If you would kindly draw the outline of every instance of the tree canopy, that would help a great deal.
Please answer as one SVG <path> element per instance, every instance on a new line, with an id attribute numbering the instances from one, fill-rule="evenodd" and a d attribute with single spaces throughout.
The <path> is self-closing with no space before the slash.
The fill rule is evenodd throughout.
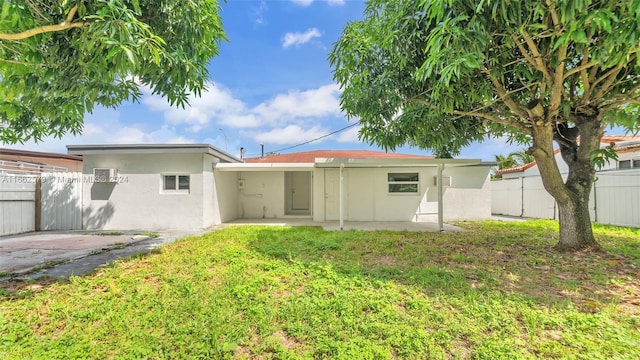
<path id="1" fill-rule="evenodd" d="M 399 0 L 369 0 L 363 20 L 349 23 L 329 56 L 336 80 L 343 88 L 341 106 L 348 116 L 358 118 L 362 125 L 361 138 L 389 149 L 405 144 L 456 154 L 463 147 L 488 135 L 506 136 L 511 140 L 530 145 L 527 152 L 536 158 L 546 188 L 559 204 L 561 225 L 561 248 L 579 248 L 595 243 L 591 231 L 587 205 L 595 170 L 592 161 L 607 126 L 617 125 L 636 132 L 640 129 L 637 113 L 640 102 L 640 63 L 637 52 L 640 45 L 640 0 L 621 1 L 555 0 L 538 1 L 440 0 L 407 1 Z M 554 141 L 569 166 L 569 174 L 565 184 L 554 158 Z M 568 236 L 572 230 L 580 235 Z"/>
<path id="2" fill-rule="evenodd" d="M 37 0 L 2 1 L 0 12 L 0 141 L 7 143 L 22 142 L 31 138 L 39 140 L 48 135 L 60 136 L 66 132 L 79 133 L 82 129 L 84 115 L 93 111 L 95 106 L 114 107 L 125 101 L 138 100 L 142 94 L 141 86 L 148 86 L 153 93 L 162 95 L 173 105 L 185 106 L 190 93 L 200 95 L 209 76 L 206 66 L 211 58 L 218 54 L 220 43 L 225 37 L 219 12 L 219 3 L 215 0 L 73 0 L 50 1 Z"/>

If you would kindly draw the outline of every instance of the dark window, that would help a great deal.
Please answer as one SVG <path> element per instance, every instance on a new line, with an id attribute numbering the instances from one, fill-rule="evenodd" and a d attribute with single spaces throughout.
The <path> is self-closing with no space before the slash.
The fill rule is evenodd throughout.
<path id="1" fill-rule="evenodd" d="M 411 193 L 415 194 L 419 192 L 419 177 L 418 173 L 388 173 L 388 193 Z"/>
<path id="2" fill-rule="evenodd" d="M 162 179 L 163 183 L 163 190 L 169 192 L 173 192 L 171 191 L 183 193 L 190 191 L 190 175 L 163 175 Z"/>
<path id="3" fill-rule="evenodd" d="M 388 173 L 388 181 L 391 182 L 417 182 L 419 178 L 417 173 Z"/>
<path id="4" fill-rule="evenodd" d="M 619 169 L 631 169 L 633 164 L 632 165 L 632 160 L 621 160 L 623 161 L 618 161 L 618 165 Z"/>
<path id="5" fill-rule="evenodd" d="M 179 176 L 179 182 L 178 189 L 183 190 L 189 190 L 189 176 L 187 175 L 183 175 Z"/>
<path id="6" fill-rule="evenodd" d="M 176 188 L 176 176 L 174 175 L 165 175 L 164 178 L 164 184 L 163 189 L 166 190 L 175 190 Z"/>

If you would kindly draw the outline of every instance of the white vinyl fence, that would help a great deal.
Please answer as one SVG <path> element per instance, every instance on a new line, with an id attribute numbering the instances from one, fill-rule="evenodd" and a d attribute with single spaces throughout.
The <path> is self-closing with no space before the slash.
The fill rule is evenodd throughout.
<path id="1" fill-rule="evenodd" d="M 0 177 L 0 235 L 4 235 L 35 231 L 36 208 L 35 204 L 36 192 L 36 184 L 37 176 L 15 175 L 6 175 L 2 174 Z"/>
<path id="2" fill-rule="evenodd" d="M 69 230 L 82 229 L 82 173 L 43 173 L 41 176 L 41 215 L 40 230 Z"/>
<path id="3" fill-rule="evenodd" d="M 5 174 L 0 174 L 0 236 L 40 230 L 69 230 L 82 229 L 82 173 L 44 173 L 39 175 Z"/>
<path id="4" fill-rule="evenodd" d="M 599 172 L 593 187 L 590 200 L 590 212 L 592 220 L 599 223 L 624 226 L 640 227 L 640 169 L 631 169 L 629 170 L 616 170 Z M 557 207 L 554 200 L 544 189 L 540 176 L 527 177 L 501 180 L 492 182 L 492 213 L 496 214 L 522 217 L 558 219 Z"/>

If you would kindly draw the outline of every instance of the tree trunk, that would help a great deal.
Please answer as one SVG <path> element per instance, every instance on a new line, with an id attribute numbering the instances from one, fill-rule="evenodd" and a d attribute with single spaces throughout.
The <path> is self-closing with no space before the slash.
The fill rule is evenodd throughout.
<path id="1" fill-rule="evenodd" d="M 558 125 L 552 127 L 550 123 L 544 123 L 533 125 L 533 144 L 532 151 L 539 168 L 543 184 L 548 193 L 555 199 L 558 205 L 560 230 L 559 239 L 556 249 L 564 251 L 574 251 L 586 248 L 601 249 L 596 241 L 592 230 L 589 209 L 589 199 L 595 175 L 595 168 L 591 161 L 591 154 L 598 149 L 603 132 L 598 121 L 586 121 L 573 128 L 569 128 Z M 558 143 L 563 160 L 567 163 L 569 170 L 566 181 L 563 178 L 555 158 L 553 147 L 554 140 Z"/>
<path id="2" fill-rule="evenodd" d="M 559 241 L 555 248 L 562 251 L 573 251 L 583 249 L 588 247 L 596 249 L 600 249 L 599 245 L 595 240 L 592 229 L 588 205 L 588 196 L 586 202 L 571 196 L 569 201 L 562 203 L 558 203 L 560 232 Z"/>

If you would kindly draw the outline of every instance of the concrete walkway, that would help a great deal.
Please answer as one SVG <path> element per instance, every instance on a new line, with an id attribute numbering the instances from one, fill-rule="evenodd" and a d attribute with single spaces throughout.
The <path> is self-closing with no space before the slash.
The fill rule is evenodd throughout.
<path id="1" fill-rule="evenodd" d="M 128 257 L 142 253 L 147 253 L 160 246 L 186 236 L 203 232 L 157 232 L 158 238 L 151 237 L 139 232 L 133 232 L 97 231 L 93 232 L 81 231 L 67 231 L 65 232 L 38 232 L 0 237 L 0 274 L 0 281 L 34 279 L 44 276 L 50 276 L 56 278 L 67 278 L 72 275 L 82 275 L 92 272 L 98 267 L 109 263 L 117 259 Z"/>

